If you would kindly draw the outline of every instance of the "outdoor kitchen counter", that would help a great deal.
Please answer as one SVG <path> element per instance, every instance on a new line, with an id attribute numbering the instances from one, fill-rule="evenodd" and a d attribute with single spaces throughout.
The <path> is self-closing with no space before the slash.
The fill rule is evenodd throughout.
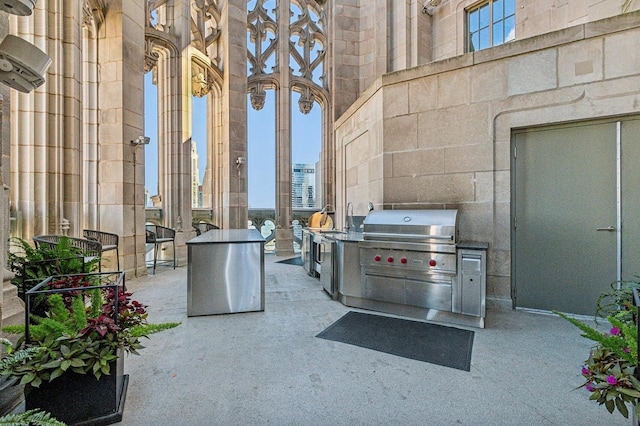
<path id="1" fill-rule="evenodd" d="M 324 237 L 338 241 L 349 242 L 356 242 L 363 241 L 363 236 L 362 232 L 350 231 L 351 232 L 337 231 L 335 232 L 321 232 Z"/>
<path id="2" fill-rule="evenodd" d="M 264 311 L 264 248 L 265 240 L 258 230 L 240 229 L 223 230 L 210 230 L 186 242 L 188 250 L 187 316 L 192 316 L 257 311 Z"/>
<path id="3" fill-rule="evenodd" d="M 460 241 L 457 245 L 458 250 L 459 249 L 480 250 L 487 250 L 489 245 L 487 242 L 471 241 Z"/>

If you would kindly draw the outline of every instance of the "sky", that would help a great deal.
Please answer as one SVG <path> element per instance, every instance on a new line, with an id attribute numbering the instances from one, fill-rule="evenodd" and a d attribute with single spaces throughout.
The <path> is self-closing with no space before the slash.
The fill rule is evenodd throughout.
<path id="1" fill-rule="evenodd" d="M 247 157 L 249 204 L 249 208 L 275 208 L 275 95 L 273 90 L 268 90 L 264 109 L 255 112 L 248 102 L 247 114 L 248 134 L 248 153 Z M 321 143 L 321 110 L 317 102 L 307 116 L 299 112 L 297 101 L 299 96 L 294 93 L 292 97 L 292 163 L 316 163 L 319 159 Z M 150 137 L 150 144 L 145 146 L 145 188 L 149 190 L 149 195 L 156 195 L 158 182 L 157 115 L 157 89 L 151 82 L 152 73 L 146 73 L 145 78 L 145 136 Z M 193 107 L 193 131 L 192 140 L 196 141 L 200 162 L 200 183 L 204 175 L 206 156 L 206 98 L 192 97 Z"/>

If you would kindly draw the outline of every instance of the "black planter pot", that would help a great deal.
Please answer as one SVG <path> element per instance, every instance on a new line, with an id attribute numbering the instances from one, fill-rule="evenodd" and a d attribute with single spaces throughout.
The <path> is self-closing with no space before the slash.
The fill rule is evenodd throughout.
<path id="1" fill-rule="evenodd" d="M 110 364 L 110 374 L 101 376 L 98 381 L 93 374 L 80 374 L 72 372 L 68 372 L 50 382 L 42 383 L 39 388 L 25 386 L 25 402 L 26 410 L 38 408 L 49 413 L 58 420 L 70 425 L 96 426 L 113 424 L 122 420 L 128 382 L 128 375 L 123 375 L 123 357 L 121 352 L 118 359 Z"/>

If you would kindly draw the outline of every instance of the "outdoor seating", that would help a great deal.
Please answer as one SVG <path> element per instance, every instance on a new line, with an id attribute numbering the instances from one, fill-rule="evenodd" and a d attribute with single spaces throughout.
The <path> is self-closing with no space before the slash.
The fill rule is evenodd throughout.
<path id="1" fill-rule="evenodd" d="M 84 264 L 88 263 L 96 259 L 100 259 L 102 255 L 102 244 L 98 241 L 86 239 L 65 236 L 63 235 L 41 235 L 32 237 L 37 248 L 45 244 L 51 248 L 55 248 L 63 238 L 66 238 L 72 246 L 80 249 L 84 257 Z M 101 266 L 99 262 L 98 265 L 99 271 L 101 271 Z"/>
<path id="2" fill-rule="evenodd" d="M 120 270 L 119 261 L 119 236 L 116 234 L 99 231 L 95 230 L 91 230 L 85 229 L 83 231 L 83 235 L 86 239 L 98 241 L 102 244 L 102 251 L 104 252 L 112 250 L 116 251 L 117 268 L 118 272 Z"/>
<path id="3" fill-rule="evenodd" d="M 214 229 L 220 229 L 218 226 L 207 222 L 202 221 L 198 222 L 194 222 L 192 225 L 197 235 L 201 235 L 201 234 Z"/>
<path id="4" fill-rule="evenodd" d="M 159 225 L 146 225 L 146 244 L 153 244 L 154 248 L 153 261 L 153 274 L 155 274 L 157 263 L 158 265 L 158 252 L 164 243 L 173 243 L 173 270 L 176 266 L 175 232 L 173 229 Z M 169 261 L 160 260 L 160 263 L 168 263 Z"/>

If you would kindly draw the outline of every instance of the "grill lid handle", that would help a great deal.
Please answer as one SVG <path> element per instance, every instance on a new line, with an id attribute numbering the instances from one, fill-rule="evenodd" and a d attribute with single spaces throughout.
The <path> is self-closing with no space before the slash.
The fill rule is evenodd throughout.
<path id="1" fill-rule="evenodd" d="M 414 234 L 408 234 L 386 233 L 380 233 L 364 232 L 362 237 L 388 238 L 400 240 L 416 240 L 433 239 L 453 241 L 454 237 L 451 235 L 436 235 Z"/>

